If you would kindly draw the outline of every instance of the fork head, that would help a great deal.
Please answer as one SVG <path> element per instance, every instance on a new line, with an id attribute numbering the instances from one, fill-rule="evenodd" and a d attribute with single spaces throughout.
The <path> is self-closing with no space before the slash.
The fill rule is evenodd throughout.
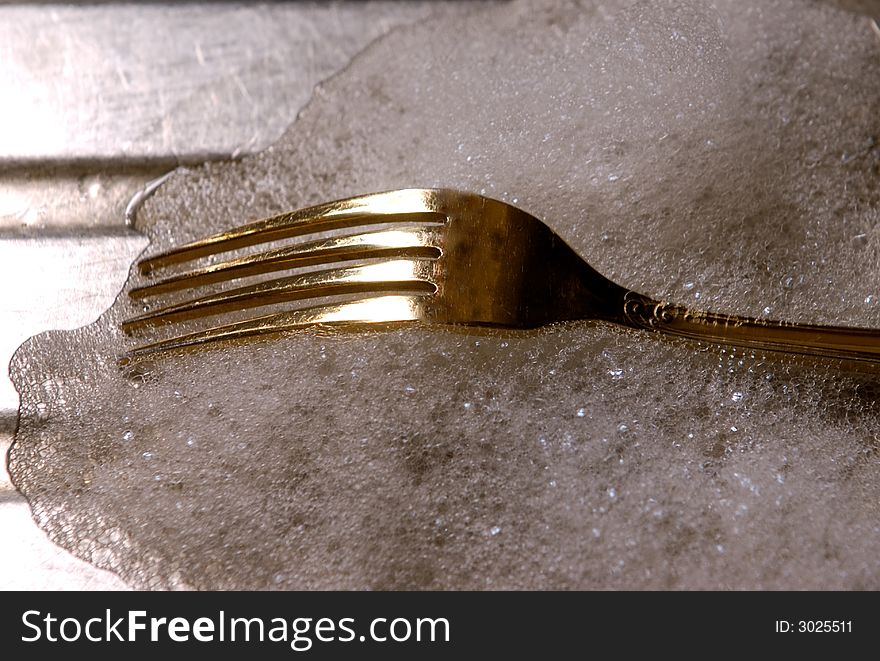
<path id="1" fill-rule="evenodd" d="M 121 328 L 129 334 L 165 333 L 129 351 L 128 358 L 213 342 L 282 332 L 313 325 L 363 325 L 417 322 L 527 328 L 567 319 L 618 319 L 626 291 L 597 273 L 539 219 L 504 202 L 470 193 L 447 189 L 404 189 L 360 196 L 291 212 L 231 229 L 140 260 L 138 269 L 147 282 L 129 291 L 129 297 L 145 307 L 143 313 L 124 321 Z M 199 262 L 196 268 L 180 271 L 180 264 Z M 240 254 L 243 250 L 260 245 L 265 249 Z M 216 257 L 227 252 L 235 253 L 221 261 Z"/>

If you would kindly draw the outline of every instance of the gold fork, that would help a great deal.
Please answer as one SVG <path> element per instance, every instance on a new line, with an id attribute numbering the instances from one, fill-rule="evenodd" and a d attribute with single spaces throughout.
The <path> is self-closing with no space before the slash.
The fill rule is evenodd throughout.
<path id="1" fill-rule="evenodd" d="M 867 361 L 880 361 L 880 330 L 790 323 L 697 311 L 652 299 L 612 283 L 587 264 L 539 219 L 506 203 L 471 193 L 445 189 L 406 189 L 360 196 L 291 212 L 237 227 L 141 260 L 140 273 L 156 281 L 130 290 L 129 297 L 141 301 L 159 296 L 166 303 L 121 323 L 127 334 L 171 324 L 172 336 L 140 345 L 128 352 L 128 359 L 218 341 L 266 335 L 314 325 L 354 325 L 416 322 L 527 329 L 558 321 L 588 319 L 710 342 L 775 351 Z M 157 279 L 168 267 L 233 250 L 289 239 L 298 241 Z M 177 324 L 247 310 L 248 318 L 181 333 Z M 284 271 L 283 277 L 222 287 L 233 280 Z M 285 303 L 288 308 L 255 315 L 250 309 Z M 180 291 L 210 288 L 177 303 Z M 305 241 L 301 237 L 317 234 L 324 236 Z"/>

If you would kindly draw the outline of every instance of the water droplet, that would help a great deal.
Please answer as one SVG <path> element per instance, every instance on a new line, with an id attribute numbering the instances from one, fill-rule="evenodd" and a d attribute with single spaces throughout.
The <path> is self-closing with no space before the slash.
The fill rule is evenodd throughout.
<path id="1" fill-rule="evenodd" d="M 473 404 L 469 402 L 465 402 L 463 406 L 464 406 L 464 408 L 468 410 L 471 409 L 472 405 Z"/>
<path id="2" fill-rule="evenodd" d="M 618 380 L 623 378 L 624 372 L 623 368 L 614 368 L 609 370 L 608 369 L 608 373 L 614 380 Z"/>
<path id="3" fill-rule="evenodd" d="M 153 457 L 153 453 L 149 451 L 146 451 L 142 453 L 142 455 L 143 459 L 148 461 L 152 459 Z"/>
<path id="4" fill-rule="evenodd" d="M 744 396 L 742 392 L 734 392 L 731 397 L 732 401 L 736 402 L 740 402 L 743 398 Z"/>
<path id="5" fill-rule="evenodd" d="M 735 426 L 731 426 L 730 429 L 731 432 L 738 432 L 738 428 Z"/>
<path id="6" fill-rule="evenodd" d="M 688 282 L 683 285 L 684 289 L 688 291 L 692 290 L 695 286 L 695 282 Z"/>
<path id="7" fill-rule="evenodd" d="M 762 311 L 764 315 L 769 315 L 771 312 L 771 308 L 770 306 L 766 306 Z"/>
<path id="8" fill-rule="evenodd" d="M 607 492 L 608 497 L 612 500 L 616 499 L 617 495 L 616 491 L 614 488 L 610 488 Z"/>
<path id="9" fill-rule="evenodd" d="M 601 533 L 600 529 L 596 528 L 592 528 L 592 533 L 595 538 L 599 538 L 601 534 Z"/>
<path id="10" fill-rule="evenodd" d="M 875 298 L 873 295 L 868 295 L 864 300 L 865 304 L 871 304 L 874 302 Z"/>
<path id="11" fill-rule="evenodd" d="M 501 527 L 496 525 L 491 528 L 490 527 L 489 533 L 491 536 L 495 536 L 499 534 L 502 530 L 502 528 Z"/>
<path id="12" fill-rule="evenodd" d="M 624 433 L 628 431 L 629 429 L 627 425 L 622 423 L 617 428 L 620 433 Z"/>
<path id="13" fill-rule="evenodd" d="M 122 437 L 123 441 L 131 441 L 134 437 L 134 433 L 130 430 L 123 433 Z"/>
<path id="14" fill-rule="evenodd" d="M 608 174 L 608 181 L 610 182 L 614 182 L 618 180 L 620 178 L 619 175 L 614 174 L 610 174 L 609 176 Z"/>
<path id="15" fill-rule="evenodd" d="M 586 412 L 585 408 L 579 408 L 577 412 L 577 417 L 581 417 L 581 418 L 585 417 L 586 413 Z"/>
<path id="16" fill-rule="evenodd" d="M 412 394 L 416 392 L 416 388 L 410 385 L 406 385 L 404 388 L 405 393 L 410 394 Z"/>

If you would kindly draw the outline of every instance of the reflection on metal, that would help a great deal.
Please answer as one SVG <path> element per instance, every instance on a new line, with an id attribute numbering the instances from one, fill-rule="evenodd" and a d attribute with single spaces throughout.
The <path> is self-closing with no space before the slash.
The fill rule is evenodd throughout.
<path id="1" fill-rule="evenodd" d="M 282 277 L 214 291 L 181 301 L 169 302 L 122 323 L 124 331 L 161 327 L 170 336 L 131 348 L 126 360 L 165 351 L 324 324 L 383 324 L 407 322 L 529 328 L 564 320 L 589 319 L 699 340 L 768 350 L 880 363 L 880 330 L 808 325 L 717 314 L 664 303 L 623 288 L 597 273 L 540 220 L 504 202 L 469 193 L 445 189 L 407 189 L 355 197 L 284 214 L 219 233 L 140 261 L 140 271 L 148 277 L 181 263 L 263 243 L 306 236 L 329 230 L 347 232 L 339 238 L 297 245 L 216 264 L 187 273 L 179 273 L 133 289 L 130 296 L 137 301 L 278 271 L 294 271 Z M 405 247 L 391 254 L 362 250 L 383 234 L 350 232 L 364 226 L 404 225 Z M 291 302 L 306 302 L 308 307 L 283 310 L 230 323 L 216 323 L 217 315 Z M 181 334 L 178 322 L 209 320 L 207 327 Z M 348 265 L 301 272 L 302 266 L 354 261 Z M 341 295 L 357 295 L 354 301 L 316 301 Z M 335 249 L 344 245 L 359 248 L 347 253 Z"/>
<path id="2" fill-rule="evenodd" d="M 394 25 L 424 18 L 437 9 L 431 2 L 327 3 L 247 3 L 202 2 L 175 5 L 128 3 L 77 6 L 26 4 L 0 7 L 0 99 L 16 101 L 0 103 L 0 160 L 26 163 L 65 161 L 165 160 L 165 171 L 179 161 L 193 162 L 207 155 L 221 156 L 262 150 L 277 138 L 308 99 L 315 84 L 341 69 L 355 54 Z"/>
<path id="3" fill-rule="evenodd" d="M 15 349 L 30 336 L 51 329 L 71 329 L 91 323 L 111 304 L 124 283 L 131 263 L 147 244 L 147 240 L 135 232 L 121 229 L 114 232 L 88 236 L 78 232 L 56 230 L 53 234 L 20 235 L 0 234 L 0 282 L 4 283 L 2 300 L 4 323 L 0 324 L 0 361 L 5 369 Z M 8 379 L 0 382 L 0 410 L 14 415 L 18 402 L 17 394 Z"/>

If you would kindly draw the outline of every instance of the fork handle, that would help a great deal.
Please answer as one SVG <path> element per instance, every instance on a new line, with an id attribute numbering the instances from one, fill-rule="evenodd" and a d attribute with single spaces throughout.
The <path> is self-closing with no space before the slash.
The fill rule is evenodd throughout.
<path id="1" fill-rule="evenodd" d="M 880 330 L 863 328 L 802 324 L 696 311 L 680 306 L 660 302 L 630 291 L 624 298 L 624 318 L 627 325 L 687 338 L 773 351 L 880 363 Z"/>

